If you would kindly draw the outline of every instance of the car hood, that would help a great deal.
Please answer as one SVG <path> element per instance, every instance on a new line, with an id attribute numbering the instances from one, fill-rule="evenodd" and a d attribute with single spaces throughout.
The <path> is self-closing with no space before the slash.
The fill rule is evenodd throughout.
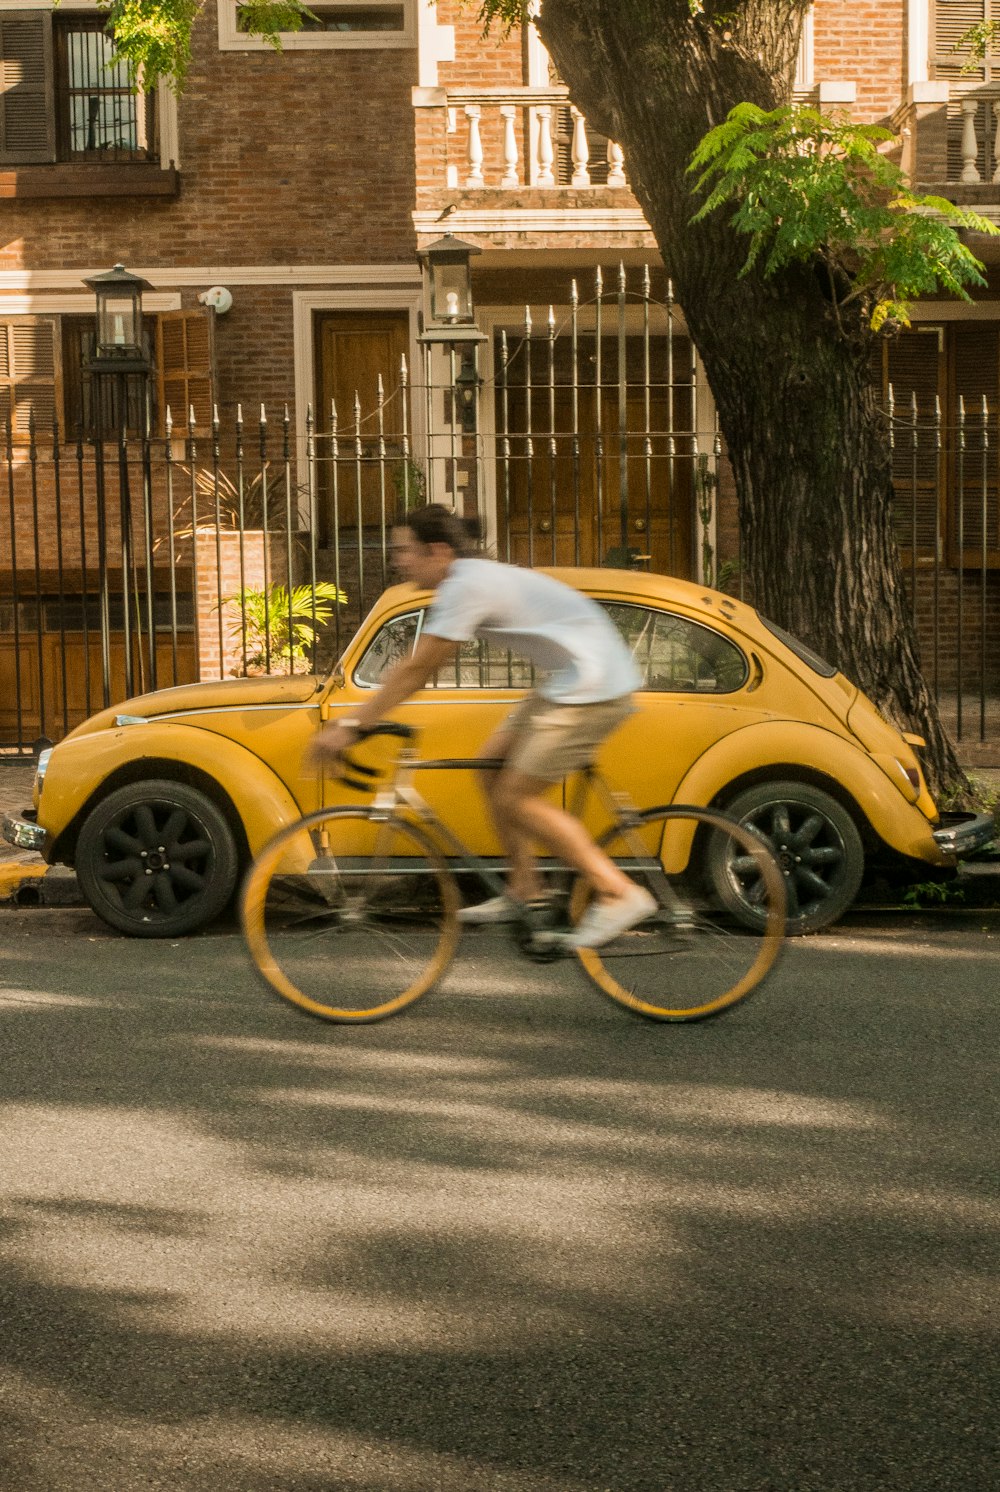
<path id="1" fill-rule="evenodd" d="M 296 675 L 288 678 L 272 677 L 210 681 L 173 687 L 130 698 L 90 717 L 64 739 L 70 739 L 112 728 L 119 716 L 130 716 L 146 720 L 193 711 L 247 707 L 267 704 L 278 705 L 303 703 L 318 695 L 325 680 L 317 675 Z"/>

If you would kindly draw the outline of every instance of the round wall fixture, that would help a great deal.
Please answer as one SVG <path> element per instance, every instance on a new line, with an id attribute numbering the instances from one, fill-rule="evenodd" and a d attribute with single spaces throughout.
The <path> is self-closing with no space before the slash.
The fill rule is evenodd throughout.
<path id="1" fill-rule="evenodd" d="M 233 303 L 232 293 L 227 288 L 220 286 L 214 286 L 197 296 L 199 303 L 213 307 L 219 315 L 225 314 L 231 307 Z"/>

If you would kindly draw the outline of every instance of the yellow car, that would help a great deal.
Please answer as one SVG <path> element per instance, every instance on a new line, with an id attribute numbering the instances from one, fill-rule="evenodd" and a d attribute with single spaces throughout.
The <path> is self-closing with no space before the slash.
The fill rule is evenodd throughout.
<path id="1" fill-rule="evenodd" d="M 934 866 L 947 866 L 991 840 L 994 825 L 987 816 L 939 816 L 914 752 L 918 739 L 899 734 L 850 681 L 746 605 L 726 595 L 658 575 L 600 569 L 552 571 L 605 606 L 633 652 L 644 678 L 637 714 L 608 741 L 598 762 L 614 787 L 622 787 L 641 808 L 672 802 L 720 806 L 770 839 L 785 870 L 790 902 L 789 932 L 810 932 L 834 922 L 854 900 L 869 860 L 889 852 Z M 40 757 L 32 810 L 4 824 L 5 838 L 74 868 L 93 911 L 113 927 L 138 936 L 175 937 L 205 926 L 227 906 L 249 861 L 279 828 L 322 802 L 351 801 L 351 790 L 334 779 L 320 779 L 303 764 L 308 742 L 322 721 L 354 710 L 393 662 L 414 648 L 429 598 L 406 585 L 386 590 L 358 631 L 332 674 L 207 682 L 153 692 L 97 714 Z M 395 713 L 420 728 L 420 748 L 429 757 L 470 756 L 532 682 L 528 665 L 473 642 L 434 681 Z M 427 772 L 420 789 L 479 855 L 499 856 L 473 776 Z M 742 919 L 753 928 L 756 910 L 747 904 Z"/>

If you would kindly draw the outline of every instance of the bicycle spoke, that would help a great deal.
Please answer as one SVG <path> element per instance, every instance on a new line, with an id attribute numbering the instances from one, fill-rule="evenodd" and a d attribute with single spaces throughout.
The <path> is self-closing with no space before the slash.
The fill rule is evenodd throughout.
<path id="1" fill-rule="evenodd" d="M 718 1013 L 752 992 L 774 962 L 784 925 L 785 894 L 781 871 L 759 836 L 711 810 L 688 808 L 650 810 L 628 834 L 611 833 L 604 845 L 613 858 L 622 858 L 624 868 L 658 897 L 662 911 L 598 950 L 581 950 L 581 962 L 603 992 L 635 1013 L 662 1020 L 694 1020 Z M 765 937 L 745 933 L 714 893 L 713 865 L 729 890 L 760 910 Z M 637 834 L 646 845 L 664 845 L 665 867 L 655 874 L 635 872 Z M 670 855 L 681 860 L 686 847 L 688 862 L 669 871 Z M 574 895 L 574 916 L 579 917 L 587 897 Z"/>
<path id="2" fill-rule="evenodd" d="M 419 997 L 432 983 L 451 955 L 457 933 L 454 915 L 457 899 L 453 883 L 419 832 L 399 822 L 374 820 L 362 809 L 325 810 L 284 832 L 258 861 L 246 886 L 243 923 L 258 966 L 278 993 L 312 1013 L 343 1021 L 378 1019 Z"/>

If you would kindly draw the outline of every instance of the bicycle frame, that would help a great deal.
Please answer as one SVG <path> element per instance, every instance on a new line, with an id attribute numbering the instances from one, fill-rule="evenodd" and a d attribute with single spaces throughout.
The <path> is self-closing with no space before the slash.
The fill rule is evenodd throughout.
<path id="1" fill-rule="evenodd" d="M 403 806 L 430 832 L 438 847 L 448 855 L 450 871 L 462 870 L 473 874 L 492 896 L 504 895 L 506 882 L 449 827 L 422 797 L 413 780 L 418 772 L 428 770 L 468 770 L 499 769 L 503 762 L 477 758 L 422 759 L 412 747 L 403 747 L 397 756 L 391 781 L 376 791 L 370 812 L 373 820 L 389 823 Z M 631 845 L 632 856 L 618 861 L 626 872 L 633 870 L 662 873 L 661 861 L 652 857 L 635 832 L 642 816 L 626 793 L 612 790 L 597 768 L 592 763 L 580 771 L 567 811 L 576 818 L 580 818 L 589 793 L 594 793 L 609 816 L 610 821 L 602 838 L 617 829 Z M 682 904 L 664 874 L 660 884 L 663 902 L 672 914 L 682 915 Z M 541 869 L 554 869 L 573 875 L 578 873 L 563 861 L 542 859 L 538 862 Z M 369 792 L 367 785 L 354 780 L 352 784 Z"/>

